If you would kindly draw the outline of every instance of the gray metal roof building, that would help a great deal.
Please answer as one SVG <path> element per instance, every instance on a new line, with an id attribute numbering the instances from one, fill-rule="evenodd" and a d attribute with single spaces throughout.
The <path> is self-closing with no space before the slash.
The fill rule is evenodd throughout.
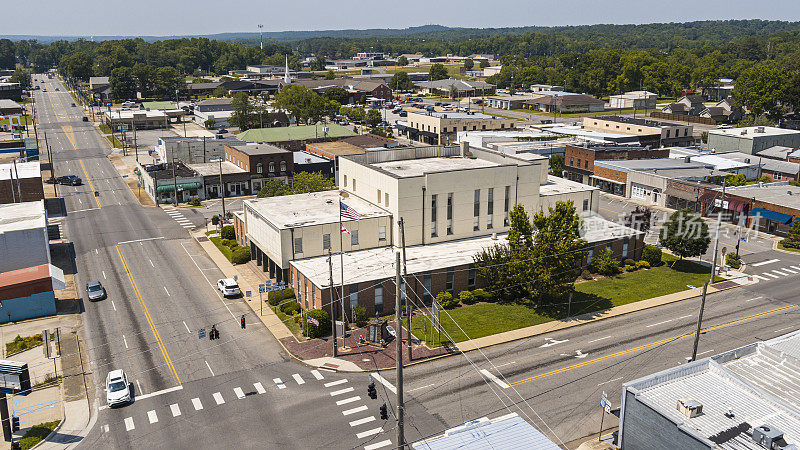
<path id="1" fill-rule="evenodd" d="M 447 430 L 444 435 L 428 439 L 412 444 L 414 450 L 459 450 L 463 449 L 478 450 L 489 450 L 502 449 L 507 450 L 522 449 L 555 450 L 561 448 L 520 417 L 515 412 L 495 419 L 482 418 Z"/>

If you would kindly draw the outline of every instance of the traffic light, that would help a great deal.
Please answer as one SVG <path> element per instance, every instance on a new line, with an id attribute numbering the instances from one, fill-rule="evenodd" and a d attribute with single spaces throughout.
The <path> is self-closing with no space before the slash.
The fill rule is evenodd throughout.
<path id="1" fill-rule="evenodd" d="M 247 328 L 246 327 L 245 315 L 242 315 L 241 318 L 241 328 L 243 329 Z"/>
<path id="2" fill-rule="evenodd" d="M 387 420 L 388 418 L 387 407 L 385 403 L 379 408 L 380 410 L 380 416 L 381 420 Z"/>
<path id="3" fill-rule="evenodd" d="M 368 386 L 368 394 L 371 399 L 375 399 L 377 398 L 377 394 L 374 382 L 371 382 Z"/>
<path id="4" fill-rule="evenodd" d="M 14 432 L 19 431 L 20 427 L 20 422 L 19 417 L 13 416 L 12 416 L 12 432 Z"/>

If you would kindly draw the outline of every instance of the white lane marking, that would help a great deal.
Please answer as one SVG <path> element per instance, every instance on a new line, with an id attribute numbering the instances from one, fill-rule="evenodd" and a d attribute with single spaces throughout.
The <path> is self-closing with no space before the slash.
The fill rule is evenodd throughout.
<path id="1" fill-rule="evenodd" d="M 205 362 L 209 371 L 211 372 L 212 377 L 215 376 L 215 375 L 209 364 L 206 359 L 206 361 Z"/>
<path id="2" fill-rule="evenodd" d="M 341 400 L 336 402 L 336 405 L 339 406 L 349 403 L 356 402 L 354 401 L 358 401 L 361 399 L 360 396 L 355 396 L 345 399 Z"/>
<path id="3" fill-rule="evenodd" d="M 617 381 L 622 379 L 622 377 L 617 378 L 613 379 L 600 383 L 597 385 L 598 387 L 612 382 Z"/>
<path id="4" fill-rule="evenodd" d="M 142 395 L 137 395 L 135 400 L 140 400 L 148 398 L 154 397 L 172 392 L 178 391 L 183 389 L 183 385 L 179 385 L 174 387 Z"/>
<path id="5" fill-rule="evenodd" d="M 183 323 L 184 325 L 187 330 L 187 332 L 191 333 L 191 331 L 185 321 L 183 321 Z"/>
<path id="6" fill-rule="evenodd" d="M 369 430 L 359 433 L 356 434 L 357 439 L 361 439 L 367 437 L 380 433 L 383 431 L 382 427 L 381 427 Z"/>
<path id="7" fill-rule="evenodd" d="M 80 210 L 68 211 L 68 214 L 73 213 L 85 212 L 88 211 L 98 210 L 101 208 L 96 207 L 94 208 L 82 209 Z"/>
<path id="8" fill-rule="evenodd" d="M 137 378 L 136 382 L 138 391 L 136 392 L 142 393 L 143 391 L 140 384 L 139 380 Z"/>
<path id="9" fill-rule="evenodd" d="M 746 302 L 754 301 L 755 300 L 762 299 L 763 297 L 764 296 L 759 296 L 757 297 L 756 297 L 746 300 Z"/>
<path id="10" fill-rule="evenodd" d="M 751 264 L 751 266 L 756 267 L 757 267 L 773 263 L 781 261 L 778 259 L 772 259 L 770 260 L 762 261 L 760 262 Z"/>
<path id="11" fill-rule="evenodd" d="M 357 426 L 374 421 L 376 417 L 372 416 L 368 416 L 370 417 L 367 417 L 349 422 L 350 426 L 353 427 Z"/>
<path id="12" fill-rule="evenodd" d="M 661 322 L 660 322 L 653 324 L 645 326 L 647 327 L 651 327 L 667 323 L 671 322 L 676 319 L 671 319 Z"/>
<path id="13" fill-rule="evenodd" d="M 782 268 L 780 270 L 794 274 L 797 274 L 798 272 L 794 270 L 787 268 Z"/>
<path id="14" fill-rule="evenodd" d="M 318 370 L 311 370 L 311 374 L 317 379 L 315 380 L 321 380 L 324 378 Z"/>
<path id="15" fill-rule="evenodd" d="M 195 410 L 202 410 L 203 408 L 203 406 L 199 398 L 193 398 L 192 401 Z"/>
<path id="16" fill-rule="evenodd" d="M 544 344 L 539 346 L 539 348 L 545 348 L 562 343 L 568 342 L 569 340 L 568 339 L 562 340 L 561 341 L 550 338 L 544 338 L 547 342 Z"/>
<path id="17" fill-rule="evenodd" d="M 217 405 L 220 405 L 225 403 L 225 401 L 222 396 L 220 392 L 217 392 L 213 394 L 213 397 Z"/>
<path id="18" fill-rule="evenodd" d="M 135 427 L 132 417 L 129 417 L 124 420 L 125 426 L 126 431 L 130 431 L 136 428 Z"/>
<path id="19" fill-rule="evenodd" d="M 781 332 L 789 329 L 793 329 L 796 327 L 794 326 L 788 326 L 790 327 L 786 327 L 776 330 L 774 331 L 776 332 Z"/>
<path id="20" fill-rule="evenodd" d="M 338 380 L 330 382 L 324 384 L 324 387 L 328 388 L 334 386 L 341 384 L 347 383 L 347 379 L 342 379 Z"/>
<path id="21" fill-rule="evenodd" d="M 407 392 L 411 392 L 422 389 L 429 387 L 435 386 L 435 384 L 431 383 L 433 384 L 430 384 L 423 386 L 408 390 Z"/>
<path id="22" fill-rule="evenodd" d="M 485 369 L 481 369 L 479 372 L 502 388 L 505 389 L 509 388 L 510 386 L 506 383 L 501 380 L 495 375 Z"/>
<path id="23" fill-rule="evenodd" d="M 341 395 L 342 394 L 351 392 L 355 391 L 353 387 L 349 387 L 347 388 L 331 392 L 330 395 L 333 396 Z"/>
<path id="24" fill-rule="evenodd" d="M 781 272 L 777 270 L 772 270 L 772 272 L 782 276 L 788 276 L 789 274 Z"/>
<path id="25" fill-rule="evenodd" d="M 713 352 L 713 348 L 712 350 L 708 350 L 697 354 L 697 356 L 699 356 L 709 353 Z"/>
<path id="26" fill-rule="evenodd" d="M 769 279 L 760 275 L 751 275 L 755 278 L 766 281 L 769 281 Z"/>
<path id="27" fill-rule="evenodd" d="M 351 415 L 359 412 L 367 410 L 368 408 L 366 405 L 362 405 L 355 408 L 354 408 L 347 410 L 341 412 L 345 416 Z"/>
<path id="28" fill-rule="evenodd" d="M 237 398 L 241 399 L 245 398 L 245 395 L 243 391 L 240 387 L 237 387 L 233 389 L 235 394 L 236 394 Z"/>
<path id="29" fill-rule="evenodd" d="M 162 237 L 146 238 L 142 239 L 125 241 L 120 242 L 116 243 L 119 245 L 121 244 L 134 243 L 138 242 L 141 243 L 144 241 L 159 240 L 164 239 L 163 235 Z"/>
<path id="30" fill-rule="evenodd" d="M 195 259 L 186 247 L 184 243 L 181 243 L 181 245 L 184 249 L 184 250 L 207 281 L 209 285 L 214 291 L 220 299 L 220 295 L 215 283 L 210 280 L 205 274 Z M 222 303 L 225 307 L 234 320 L 238 320 L 238 319 L 229 308 L 227 303 L 222 298 Z"/>
<path id="31" fill-rule="evenodd" d="M 380 374 L 376 372 L 377 373 L 371 373 L 371 376 L 376 380 L 382 384 L 394 394 L 398 393 L 397 392 L 396 388 L 387 380 L 380 375 Z"/>
<path id="32" fill-rule="evenodd" d="M 122 335 L 123 341 L 126 349 L 130 348 L 129 347 L 126 340 L 125 335 Z"/>
<path id="33" fill-rule="evenodd" d="M 169 292 L 166 287 L 165 285 L 164 288 L 164 289 L 168 296 L 171 296 Z"/>
<path id="34" fill-rule="evenodd" d="M 106 275 L 104 271 L 102 271 L 103 278 L 106 279 L 107 279 Z"/>
<path id="35" fill-rule="evenodd" d="M 793 269 L 800 271 L 800 267 L 792 265 L 793 266 L 788 266 L 791 267 Z"/>
<path id="36" fill-rule="evenodd" d="M 147 412 L 148 418 L 150 424 L 156 423 L 158 422 L 158 418 L 155 410 L 151 410 Z"/>
<path id="37" fill-rule="evenodd" d="M 113 300 L 111 300 L 112 308 L 115 310 L 113 311 L 117 311 L 116 307 Z"/>
<path id="38" fill-rule="evenodd" d="M 691 314 L 687 315 L 685 315 L 677 318 L 673 320 L 678 320 L 686 318 L 693 317 L 693 315 Z"/>
<path id="39" fill-rule="evenodd" d="M 775 279 L 779 278 L 779 277 L 770 273 L 765 272 L 765 273 L 762 274 L 765 275 L 766 275 Z"/>
<path id="40" fill-rule="evenodd" d="M 181 415 L 181 411 L 179 405 L 177 404 L 174 404 L 170 405 L 171 412 L 174 418 Z"/>
<path id="41" fill-rule="evenodd" d="M 95 249 L 95 253 L 98 254 L 98 249 Z"/>
<path id="42" fill-rule="evenodd" d="M 103 431 L 107 433 L 109 430 L 109 425 L 107 424 L 102 427 Z"/>
<path id="43" fill-rule="evenodd" d="M 576 353 L 575 357 L 580 359 L 585 357 L 588 356 L 588 353 L 582 353 L 582 352 L 579 348 L 577 351 L 576 349 Z"/>
<path id="44" fill-rule="evenodd" d="M 273 381 L 279 389 L 285 389 L 286 387 L 282 380 L 279 378 L 274 378 Z"/>
<path id="45" fill-rule="evenodd" d="M 266 393 L 266 390 L 260 382 L 257 382 L 253 384 L 258 394 L 262 394 Z"/>
<path id="46" fill-rule="evenodd" d="M 82 201 L 79 197 L 78 200 L 81 205 L 82 203 Z"/>
<path id="47" fill-rule="evenodd" d="M 154 265 L 152 261 L 153 260 L 149 260 L 149 261 L 151 265 L 151 267 L 155 268 L 154 267 Z"/>
<path id="48" fill-rule="evenodd" d="M 392 445 L 392 441 L 390 440 L 386 440 L 379 442 L 365 446 L 364 449 L 367 450 L 374 450 L 388 446 Z"/>
<path id="49" fill-rule="evenodd" d="M 296 373 L 292 375 L 292 376 L 296 382 L 300 385 L 304 384 L 305 382 L 299 374 Z"/>
<path id="50" fill-rule="evenodd" d="M 495 369 L 509 365 L 515 364 L 516 362 L 517 361 L 512 361 L 510 362 L 509 362 L 497 365 L 493 365 L 493 369 L 494 367 Z"/>
<path id="51" fill-rule="evenodd" d="M 607 339 L 612 338 L 612 336 L 606 336 L 604 337 L 603 337 L 595 339 L 588 341 L 588 343 L 591 343 Z"/>

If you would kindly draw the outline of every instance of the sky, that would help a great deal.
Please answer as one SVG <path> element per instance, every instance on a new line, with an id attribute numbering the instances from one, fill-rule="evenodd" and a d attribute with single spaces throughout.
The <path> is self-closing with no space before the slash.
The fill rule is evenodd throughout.
<path id="1" fill-rule="evenodd" d="M 680 22 L 715 19 L 759 19 L 800 21 L 800 0 L 669 0 L 407 0 L 390 2 L 383 0 L 268 0 L 125 0 L 37 0 L 33 3 L 22 1 L 5 1 L 0 16 L 0 35 L 33 35 L 58 36 L 93 35 L 136 36 L 149 35 L 158 36 L 212 34 L 226 32 L 257 32 L 259 23 L 264 24 L 264 31 L 388 28 L 401 28 L 430 24 L 463 27 L 505 27 L 537 25 L 551 26 L 608 23 L 624 24 L 629 23 Z"/>

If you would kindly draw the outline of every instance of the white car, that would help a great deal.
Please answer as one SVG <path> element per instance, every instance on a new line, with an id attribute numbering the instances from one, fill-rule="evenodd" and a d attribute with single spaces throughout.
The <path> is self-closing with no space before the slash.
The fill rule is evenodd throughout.
<path id="1" fill-rule="evenodd" d="M 237 296 L 241 294 L 240 289 L 235 279 L 230 278 L 218 280 L 217 286 L 220 291 L 224 297 L 228 297 Z"/>
<path id="2" fill-rule="evenodd" d="M 122 369 L 117 369 L 108 373 L 106 380 L 106 391 L 107 403 L 109 407 L 129 403 L 131 400 L 130 386 L 127 377 Z"/>

